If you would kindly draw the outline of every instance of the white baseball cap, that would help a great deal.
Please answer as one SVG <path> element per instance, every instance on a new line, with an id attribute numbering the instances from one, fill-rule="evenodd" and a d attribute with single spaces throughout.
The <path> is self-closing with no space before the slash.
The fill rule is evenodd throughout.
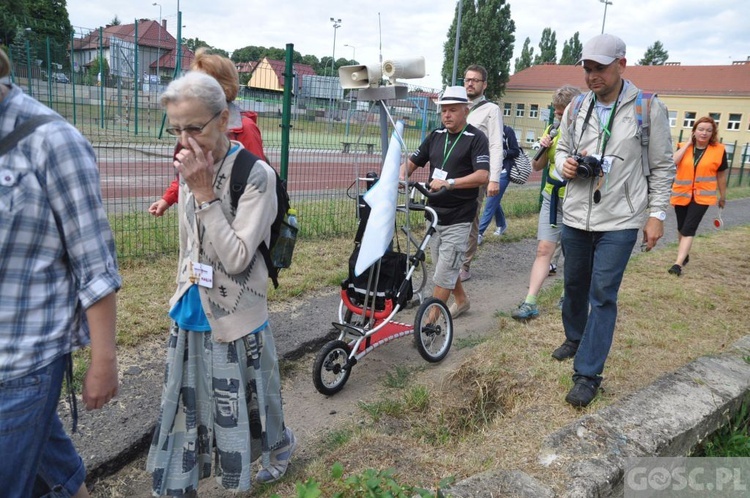
<path id="1" fill-rule="evenodd" d="M 601 64 L 608 65 L 617 59 L 624 58 L 626 53 L 626 45 L 621 39 L 613 35 L 607 34 L 602 34 L 594 37 L 584 44 L 581 57 L 576 64 L 580 64 L 587 60 L 594 61 Z"/>

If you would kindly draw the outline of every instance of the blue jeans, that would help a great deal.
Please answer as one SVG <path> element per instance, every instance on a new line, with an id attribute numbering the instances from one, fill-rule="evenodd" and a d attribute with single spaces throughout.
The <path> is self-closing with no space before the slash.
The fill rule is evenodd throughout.
<path id="1" fill-rule="evenodd" d="M 617 313 L 617 297 L 623 275 L 639 233 L 638 228 L 607 232 L 590 232 L 576 229 L 563 225 L 562 244 L 565 256 L 564 275 L 564 286 L 565 298 L 562 310 L 562 318 L 566 339 L 580 344 L 574 360 L 574 377 L 583 376 L 600 381 L 600 377 L 612 343 Z"/>
<path id="2" fill-rule="evenodd" d="M 499 193 L 494 196 L 486 198 L 485 207 L 479 222 L 479 233 L 483 235 L 485 231 L 490 224 L 494 215 L 496 221 L 496 226 L 503 229 L 507 228 L 507 224 L 501 204 L 502 197 L 509 184 L 509 177 L 507 171 L 502 170 L 499 180 Z"/>
<path id="3" fill-rule="evenodd" d="M 71 441 L 65 432 L 57 413 L 62 381 L 70 355 L 64 355 L 42 368 L 23 377 L 0 383 L 0 446 L 3 456 L 0 471 L 1 495 L 9 498 L 46 497 L 70 497 L 78 491 L 85 479 L 85 468 Z"/>

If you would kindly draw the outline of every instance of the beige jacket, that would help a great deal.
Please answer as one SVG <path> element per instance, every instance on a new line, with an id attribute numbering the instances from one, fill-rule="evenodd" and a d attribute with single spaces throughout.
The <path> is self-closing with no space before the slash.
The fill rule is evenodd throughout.
<path id="1" fill-rule="evenodd" d="M 177 289 L 169 302 L 172 307 L 190 287 L 191 262 L 198 262 L 213 267 L 213 288 L 200 287 L 201 302 L 211 327 L 213 339 L 218 342 L 233 341 L 255 330 L 268 319 L 267 298 L 268 272 L 258 247 L 262 241 L 270 242 L 270 225 L 276 217 L 277 206 L 275 185 L 276 177 L 271 167 L 262 161 L 256 162 L 249 176 L 246 188 L 238 203 L 236 215 L 232 212 L 230 193 L 230 179 L 233 164 L 242 145 L 232 141 L 232 149 L 217 171 L 214 190 L 220 201 L 201 209 L 196 206 L 193 195 L 184 182 L 180 182 L 178 207 L 180 247 Z"/>
<path id="2" fill-rule="evenodd" d="M 490 172 L 489 181 L 495 182 L 499 182 L 499 178 L 502 171 L 504 154 L 503 153 L 503 126 L 502 115 L 499 108 L 496 104 L 489 102 L 478 107 L 476 105 L 487 99 L 483 96 L 471 102 L 470 107 L 470 113 L 467 119 L 468 123 L 476 127 L 483 132 L 488 139 L 489 143 L 490 161 Z"/>

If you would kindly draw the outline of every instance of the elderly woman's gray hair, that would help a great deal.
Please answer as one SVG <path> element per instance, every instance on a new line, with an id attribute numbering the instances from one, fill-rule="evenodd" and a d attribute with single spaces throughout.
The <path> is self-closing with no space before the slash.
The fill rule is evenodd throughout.
<path id="1" fill-rule="evenodd" d="M 171 82 L 161 96 L 160 101 L 164 108 L 169 104 L 188 99 L 194 99 L 202 102 L 211 113 L 216 113 L 227 108 L 226 97 L 222 88 L 215 78 L 199 71 L 190 71 L 186 75 Z"/>
<path id="2" fill-rule="evenodd" d="M 581 90 L 577 87 L 568 84 L 561 87 L 556 90 L 553 96 L 552 103 L 554 107 L 564 107 L 568 105 L 577 95 L 581 94 Z"/>

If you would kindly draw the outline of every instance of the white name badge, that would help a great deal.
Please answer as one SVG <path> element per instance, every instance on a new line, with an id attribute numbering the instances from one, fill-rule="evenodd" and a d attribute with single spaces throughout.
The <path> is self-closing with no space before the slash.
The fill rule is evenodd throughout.
<path id="1" fill-rule="evenodd" d="M 435 169 L 433 172 L 433 179 L 444 181 L 447 179 L 447 171 L 446 171 L 442 169 Z"/>
<path id="2" fill-rule="evenodd" d="M 212 266 L 193 262 L 191 264 L 191 272 L 190 281 L 193 283 L 198 283 L 199 286 L 209 288 L 213 288 L 213 270 Z"/>

